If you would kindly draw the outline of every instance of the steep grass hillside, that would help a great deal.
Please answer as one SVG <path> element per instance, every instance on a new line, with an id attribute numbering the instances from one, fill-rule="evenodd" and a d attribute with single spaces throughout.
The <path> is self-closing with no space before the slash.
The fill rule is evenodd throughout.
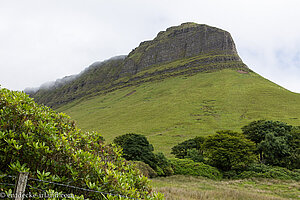
<path id="1" fill-rule="evenodd" d="M 300 125 L 300 94 L 293 93 L 265 79 L 252 71 L 244 64 L 238 54 L 233 40 L 230 34 L 226 31 L 206 25 L 193 23 L 184 23 L 159 32 L 153 40 L 142 42 L 126 56 L 120 57 L 100 63 L 96 63 L 63 84 L 57 84 L 49 88 L 36 91 L 30 93 L 38 103 L 51 106 L 58 111 L 65 112 L 77 121 L 80 128 L 90 131 L 94 130 L 102 133 L 107 142 L 111 142 L 115 137 L 127 133 L 136 133 L 146 135 L 157 151 L 161 151 L 169 155 L 172 146 L 187 139 L 200 135 L 209 135 L 220 129 L 228 129 L 239 131 L 241 127 L 254 120 L 263 119 L 279 120 L 295 125 Z"/>
<path id="2" fill-rule="evenodd" d="M 300 94 L 293 93 L 267 80 L 255 73 L 250 71 L 231 68 L 199 73 L 183 73 L 183 75 L 173 76 L 163 79 L 155 79 L 135 85 L 129 86 L 107 93 L 74 101 L 64 105 L 56 110 L 65 112 L 77 121 L 79 127 L 85 130 L 94 130 L 100 132 L 109 143 L 116 136 L 127 133 L 138 133 L 146 135 L 154 147 L 156 151 L 160 151 L 170 155 L 170 150 L 172 146 L 187 139 L 200 135 L 206 135 L 213 134 L 216 130 L 227 129 L 239 131 L 242 126 L 254 120 L 261 119 L 270 119 L 283 121 L 295 125 L 300 125 Z"/>

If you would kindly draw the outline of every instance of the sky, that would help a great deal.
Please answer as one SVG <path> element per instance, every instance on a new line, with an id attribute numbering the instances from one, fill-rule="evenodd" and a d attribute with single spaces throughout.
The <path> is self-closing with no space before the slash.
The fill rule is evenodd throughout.
<path id="1" fill-rule="evenodd" d="M 251 69 L 266 78 L 293 92 L 300 93 L 300 0 L 294 0 L 204 0 L 110 0 L 0 0 L 0 85 L 11 90 L 22 90 L 29 87 L 37 87 L 46 82 L 51 81 L 70 75 L 79 73 L 91 64 L 97 61 L 102 61 L 118 55 L 126 55 L 143 41 L 153 39 L 159 32 L 171 26 L 175 26 L 185 22 L 193 22 L 218 27 L 231 33 L 240 56 L 246 65 Z"/>

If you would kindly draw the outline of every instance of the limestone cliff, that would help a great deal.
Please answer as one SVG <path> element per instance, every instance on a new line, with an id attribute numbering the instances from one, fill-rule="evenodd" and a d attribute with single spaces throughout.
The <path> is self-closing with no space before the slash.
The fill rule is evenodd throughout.
<path id="1" fill-rule="evenodd" d="M 134 74 L 151 65 L 174 61 L 180 59 L 192 57 L 201 54 L 229 54 L 235 56 L 234 60 L 240 61 L 235 45 L 230 33 L 220 29 L 206 25 L 201 25 L 194 23 L 184 23 L 179 26 L 171 27 L 166 30 L 159 33 L 155 39 L 143 42 L 135 49 L 131 52 L 125 60 L 124 66 L 121 73 L 130 74 Z"/>

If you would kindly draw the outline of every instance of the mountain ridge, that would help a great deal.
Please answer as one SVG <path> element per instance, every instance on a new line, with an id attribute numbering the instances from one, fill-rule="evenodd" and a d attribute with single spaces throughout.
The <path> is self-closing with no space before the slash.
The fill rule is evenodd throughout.
<path id="1" fill-rule="evenodd" d="M 72 80 L 68 81 L 63 84 L 53 84 L 53 87 L 41 88 L 36 91 L 25 91 L 38 102 L 53 107 L 57 107 L 77 99 L 92 95 L 109 92 L 124 87 L 140 84 L 146 82 L 184 74 L 193 74 L 206 71 L 212 71 L 227 68 L 235 68 L 240 70 L 251 71 L 242 61 L 238 55 L 235 45 L 230 33 L 217 28 L 202 24 L 190 23 L 191 22 L 171 27 L 163 31 L 159 32 L 153 40 L 141 42 L 139 46 L 134 49 L 125 57 L 118 57 L 114 59 L 110 59 L 103 63 L 94 63 L 78 75 L 74 75 Z M 64 79 L 58 79 L 57 83 L 61 83 Z"/>

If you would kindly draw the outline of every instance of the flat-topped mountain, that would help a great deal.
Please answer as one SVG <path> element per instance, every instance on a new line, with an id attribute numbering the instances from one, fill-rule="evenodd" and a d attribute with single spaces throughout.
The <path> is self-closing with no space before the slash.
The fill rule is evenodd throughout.
<path id="1" fill-rule="evenodd" d="M 143 42 L 126 56 L 117 57 L 101 62 L 97 62 L 87 68 L 77 75 L 58 80 L 51 87 L 43 88 L 31 94 L 38 102 L 55 107 L 56 111 L 65 112 L 75 119 L 79 127 L 85 130 L 100 132 L 109 143 L 117 136 L 127 133 L 137 133 L 146 135 L 157 151 L 169 154 L 173 145 L 196 136 L 203 136 L 213 134 L 218 130 L 231 130 L 240 131 L 241 127 L 255 120 L 264 119 L 283 121 L 293 125 L 300 125 L 300 94 L 293 93 L 267 80 L 250 70 L 242 61 L 238 55 L 233 39 L 228 32 L 210 26 L 191 23 L 185 23 L 160 32 L 153 40 Z"/>
<path id="2" fill-rule="evenodd" d="M 237 53 L 235 45 L 230 33 L 220 29 L 206 25 L 202 25 L 194 23 L 184 23 L 179 26 L 170 27 L 165 31 L 161 31 L 153 40 L 143 42 L 127 56 L 118 57 L 102 62 L 95 63 L 78 75 L 74 76 L 63 84 L 61 79 L 55 82 L 60 84 L 53 84 L 48 87 L 41 87 L 38 91 L 30 90 L 26 91 L 39 103 L 54 107 L 58 107 L 74 100 L 89 96 L 107 93 L 114 90 L 147 82 L 185 74 L 193 74 L 206 71 L 213 71 L 228 68 L 243 70 L 249 72 L 248 68 L 241 60 Z"/>

